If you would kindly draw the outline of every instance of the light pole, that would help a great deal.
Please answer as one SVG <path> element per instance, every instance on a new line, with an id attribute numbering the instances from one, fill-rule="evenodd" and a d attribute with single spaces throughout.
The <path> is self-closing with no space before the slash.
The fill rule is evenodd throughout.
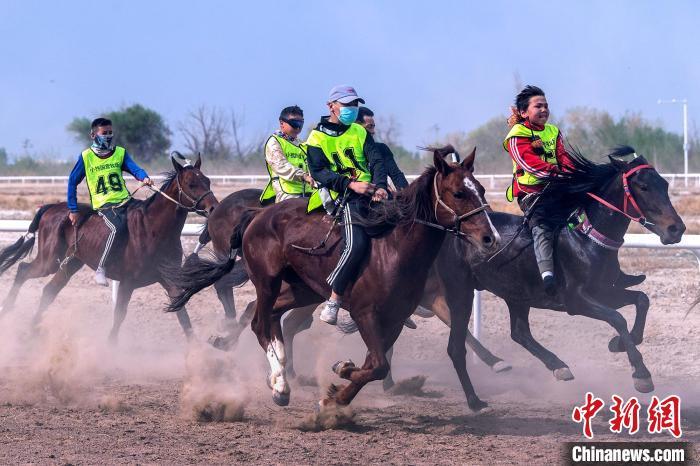
<path id="1" fill-rule="evenodd" d="M 683 140 L 684 162 L 685 184 L 686 188 L 688 185 L 688 126 L 687 99 L 677 99 L 673 99 L 667 100 L 658 99 L 657 104 L 674 104 L 678 103 L 683 105 Z"/>

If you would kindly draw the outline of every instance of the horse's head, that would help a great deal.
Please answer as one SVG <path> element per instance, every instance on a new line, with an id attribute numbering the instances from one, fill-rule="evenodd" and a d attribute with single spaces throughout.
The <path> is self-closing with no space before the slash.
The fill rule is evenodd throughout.
<path id="1" fill-rule="evenodd" d="M 210 179 L 201 172 L 201 157 L 198 153 L 197 160 L 193 163 L 178 152 L 173 152 L 171 156 L 172 163 L 176 171 L 175 182 L 174 184 L 177 188 L 176 198 L 180 204 L 189 210 L 197 213 L 201 215 L 208 216 L 218 204 L 218 201 L 210 189 Z"/>
<path id="2" fill-rule="evenodd" d="M 630 162 L 613 156 L 609 158 L 621 174 L 623 185 L 627 185 L 629 194 L 623 193 L 626 198 L 625 203 L 631 214 L 635 209 L 639 211 L 633 214 L 643 216 L 642 224 L 651 231 L 659 236 L 663 244 L 671 244 L 679 242 L 686 228 L 682 220 L 671 203 L 668 193 L 668 182 L 641 156 L 635 156 Z"/>
<path id="3" fill-rule="evenodd" d="M 447 228 L 452 228 L 457 230 L 481 251 L 485 253 L 493 251 L 498 245 L 500 237 L 489 218 L 487 213 L 488 207 L 484 197 L 485 190 L 473 175 L 473 166 L 476 148 L 461 162 L 448 163 L 444 158 L 447 154 L 455 154 L 454 160 L 459 160 L 459 156 L 451 145 L 440 148 L 434 149 L 434 165 L 437 170 L 433 184 L 433 202 L 437 223 Z"/>

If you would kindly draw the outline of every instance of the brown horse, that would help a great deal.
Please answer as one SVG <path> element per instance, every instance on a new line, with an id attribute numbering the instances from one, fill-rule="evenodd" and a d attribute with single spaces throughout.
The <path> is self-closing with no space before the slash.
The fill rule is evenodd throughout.
<path id="1" fill-rule="evenodd" d="M 486 254 L 497 248 L 499 238 L 486 213 L 487 208 L 476 189 L 473 174 L 474 151 L 460 164 L 448 164 L 442 157 L 454 150 L 450 147 L 434 150 L 434 167 L 430 167 L 413 183 L 393 200 L 381 204 L 373 219 L 367 220 L 367 226 L 390 224 L 395 227 L 372 242 L 371 251 L 358 279 L 347 292 L 344 305 L 358 325 L 360 333 L 369 351 L 364 365 L 360 368 L 348 361 L 336 363 L 332 370 L 351 383 L 346 386 L 331 388 L 322 404 L 348 405 L 366 383 L 384 378 L 390 368 L 385 355 L 400 333 L 404 322 L 420 302 L 430 268 L 448 231 L 463 237 Z M 232 236 L 231 251 L 242 246 L 248 274 L 256 289 L 257 303 L 252 326 L 260 345 L 266 352 L 271 371 L 268 382 L 273 392 L 273 400 L 279 405 L 288 405 L 290 392 L 285 373 L 286 358 L 280 319 L 289 309 L 321 303 L 331 292 L 325 278 L 337 263 L 342 247 L 338 230 L 334 228 L 325 249 L 312 254 L 300 248 L 319 245 L 329 230 L 330 224 L 320 212 L 306 215 L 306 200 L 289 200 L 268 208 L 248 211 Z M 213 283 L 231 270 L 235 261 L 234 257 L 222 264 L 199 264 L 195 267 L 185 267 L 179 281 L 185 291 L 170 305 L 176 308 L 201 289 Z M 470 386 L 465 388 L 470 409 L 477 410 L 485 406 Z"/>
<path id="2" fill-rule="evenodd" d="M 120 281 L 109 340 L 116 341 L 120 327 L 126 315 L 128 303 L 134 290 L 158 282 L 171 297 L 178 293 L 176 285 L 166 282 L 161 273 L 162 266 L 180 266 L 182 255 L 180 236 L 189 211 L 195 211 L 205 214 L 212 211 L 218 202 L 210 189 L 210 180 L 200 171 L 201 157 L 193 165 L 186 161 L 184 165 L 172 158 L 175 170 L 169 173 L 160 189 L 162 194 L 155 194 L 145 200 L 131 200 L 128 206 L 128 241 L 120 251 L 115 248 L 107 264 L 106 273 L 109 278 Z M 26 235 L 0 253 L 0 274 L 32 252 L 36 233 L 39 239 L 39 250 L 36 258 L 30 262 L 20 263 L 11 289 L 2 306 L 2 314 L 12 310 L 20 288 L 26 280 L 54 274 L 49 283 L 44 286 L 39 307 L 34 318 L 35 326 L 39 322 L 43 313 L 75 273 L 85 264 L 95 270 L 109 232 L 103 221 L 88 205 L 80 205 L 81 218 L 77 227 L 71 226 L 66 203 L 43 205 L 35 216 Z M 192 329 L 186 310 L 182 308 L 177 313 L 178 319 L 186 335 L 191 337 Z"/>

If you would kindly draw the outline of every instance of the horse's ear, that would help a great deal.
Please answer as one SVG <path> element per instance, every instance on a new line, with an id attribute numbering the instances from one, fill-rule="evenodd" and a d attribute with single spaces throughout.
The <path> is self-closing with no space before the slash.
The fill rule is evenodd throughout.
<path id="1" fill-rule="evenodd" d="M 461 166 L 471 172 L 473 172 L 473 166 L 475 158 L 476 151 L 476 147 L 474 147 L 474 148 L 468 156 L 461 162 Z"/>
<path id="2" fill-rule="evenodd" d="M 626 161 L 616 157 L 609 155 L 608 157 L 612 165 L 620 171 L 625 171 L 628 169 L 629 163 Z"/>
<path id="3" fill-rule="evenodd" d="M 175 157 L 171 155 L 170 159 L 171 159 L 172 164 L 176 171 L 179 172 L 183 169 L 182 168 L 181 164 L 177 161 Z"/>
<path id="4" fill-rule="evenodd" d="M 194 166 L 196 169 L 200 169 L 201 167 L 201 153 L 198 152 L 197 156 L 197 160 L 195 162 Z"/>
<path id="5" fill-rule="evenodd" d="M 442 174 L 443 176 L 448 174 L 452 170 L 447 162 L 445 161 L 443 156 L 440 151 L 436 150 L 434 152 L 434 165 L 438 172 Z"/>

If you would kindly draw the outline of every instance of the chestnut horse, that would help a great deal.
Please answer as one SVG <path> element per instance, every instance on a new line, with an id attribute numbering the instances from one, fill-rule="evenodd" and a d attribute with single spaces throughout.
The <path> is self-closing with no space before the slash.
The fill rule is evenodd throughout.
<path id="1" fill-rule="evenodd" d="M 344 306 L 356 322 L 369 352 L 364 365 L 358 368 L 349 361 L 335 363 L 333 371 L 351 383 L 342 387 L 331 386 L 321 406 L 333 403 L 347 406 L 367 382 L 383 379 L 390 369 L 384 353 L 391 347 L 402 330 L 403 322 L 419 304 L 430 269 L 449 231 L 469 241 L 484 254 L 492 253 L 499 243 L 499 237 L 486 212 L 487 207 L 477 189 L 473 173 L 474 151 L 460 164 L 445 162 L 443 156 L 454 151 L 450 146 L 434 150 L 434 167 L 430 167 L 414 182 L 393 199 L 380 204 L 372 218 L 366 220 L 366 226 L 393 225 L 393 229 L 372 240 L 371 251 L 358 279 L 345 294 Z M 249 210 L 232 234 L 230 251 L 242 248 L 248 274 L 256 289 L 257 301 L 252 326 L 260 345 L 266 352 L 271 371 L 268 381 L 275 403 L 285 405 L 289 403 L 290 391 L 285 372 L 286 357 L 280 319 L 287 310 L 320 303 L 331 293 L 325 278 L 336 265 L 342 249 L 338 228 L 333 228 L 325 249 L 312 253 L 302 249 L 319 245 L 331 226 L 321 211 L 306 215 L 306 199 L 292 199 L 265 209 Z M 195 293 L 224 276 L 234 267 L 234 255 L 222 264 L 201 263 L 185 265 L 178 281 L 185 291 L 171 303 L 171 308 L 179 308 Z M 468 378 L 465 390 L 470 408 L 476 411 L 486 405 L 478 399 Z"/>
<path id="2" fill-rule="evenodd" d="M 161 271 L 162 266 L 180 266 L 182 258 L 181 234 L 189 211 L 208 214 L 218 203 L 210 188 L 210 180 L 200 171 L 201 157 L 193 165 L 188 161 L 182 163 L 171 157 L 175 170 L 169 173 L 160 189 L 163 194 L 155 194 L 145 200 L 131 200 L 127 206 L 128 239 L 121 250 L 114 248 L 106 265 L 106 275 L 119 283 L 110 340 L 116 341 L 120 327 L 126 315 L 128 303 L 134 290 L 158 282 L 172 298 L 179 291 L 177 286 L 164 280 Z M 2 306 L 2 314 L 11 311 L 21 287 L 26 280 L 55 274 L 44 287 L 39 306 L 34 318 L 35 327 L 41 316 L 74 274 L 86 264 L 95 270 L 103 250 L 109 232 L 103 220 L 87 205 L 80 204 L 80 223 L 75 227 L 69 222 L 66 202 L 43 205 L 33 219 L 27 233 L 14 244 L 0 251 L 0 274 L 31 253 L 37 234 L 39 246 L 37 257 L 30 262 L 19 264 L 13 285 Z M 187 311 L 183 308 L 177 312 L 178 319 L 187 337 L 191 336 L 192 330 Z"/>

